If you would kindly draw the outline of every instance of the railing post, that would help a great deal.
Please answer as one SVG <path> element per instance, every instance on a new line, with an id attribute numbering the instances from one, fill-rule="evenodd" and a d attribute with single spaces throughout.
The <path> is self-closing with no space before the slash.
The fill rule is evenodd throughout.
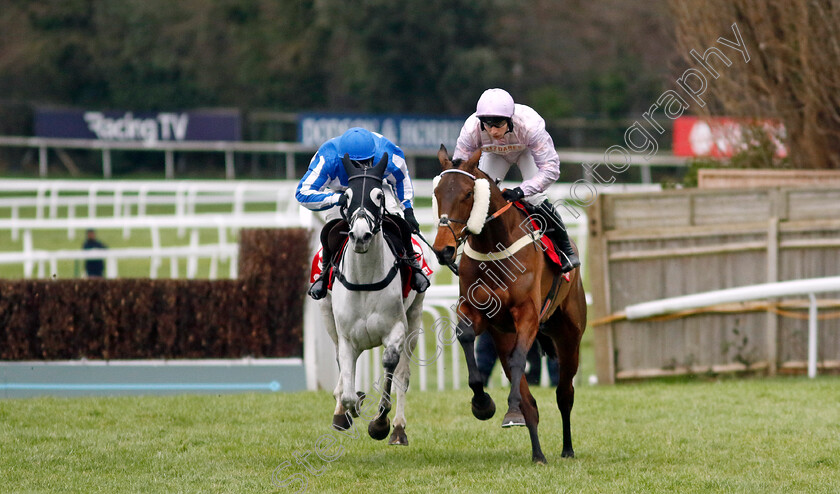
<path id="1" fill-rule="evenodd" d="M 285 153 L 286 177 L 287 180 L 295 180 L 295 160 L 294 153 L 290 151 Z"/>
<path id="2" fill-rule="evenodd" d="M 48 151 L 46 146 L 39 146 L 39 176 L 43 178 L 47 177 L 48 171 Z"/>
<path id="3" fill-rule="evenodd" d="M 815 295 L 812 292 L 809 296 L 809 315 L 808 324 L 809 330 L 808 353 L 808 378 L 815 378 L 817 374 L 817 342 L 818 338 L 817 317 L 817 303 Z"/>
<path id="4" fill-rule="evenodd" d="M 174 179 L 174 151 L 171 149 L 167 149 L 165 152 L 165 177 L 168 179 Z"/>
<path id="5" fill-rule="evenodd" d="M 226 180 L 227 179 L 231 180 L 235 178 L 234 158 L 234 154 L 233 150 L 229 149 L 225 151 L 226 176 Z"/>
<path id="6" fill-rule="evenodd" d="M 769 219 L 767 240 L 766 279 L 766 283 L 774 283 L 778 281 L 779 236 L 778 231 L 778 217 L 773 217 Z M 768 309 L 767 314 L 766 331 L 765 336 L 769 375 L 775 375 L 777 371 L 778 361 L 778 317 L 774 311 Z M 772 304 L 779 299 L 769 299 L 767 303 Z"/>
<path id="7" fill-rule="evenodd" d="M 106 147 L 103 147 L 103 174 L 104 178 L 108 179 L 112 178 L 112 168 L 111 155 L 110 148 Z"/>

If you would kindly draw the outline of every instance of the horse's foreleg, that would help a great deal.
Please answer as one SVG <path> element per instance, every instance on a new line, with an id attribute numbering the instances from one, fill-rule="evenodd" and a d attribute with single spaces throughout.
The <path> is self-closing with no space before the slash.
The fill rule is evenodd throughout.
<path id="1" fill-rule="evenodd" d="M 405 414 L 406 398 L 410 376 L 410 356 L 414 354 L 417 338 L 407 338 L 403 342 L 399 365 L 398 363 L 394 376 L 395 396 L 396 396 L 394 426 L 389 441 L 390 445 L 408 445 L 408 440 L 405 432 L 406 422 Z M 418 297 L 407 310 L 406 317 L 408 322 L 409 334 L 415 334 L 422 326 L 422 310 L 423 294 L 418 294 Z"/>
<path id="2" fill-rule="evenodd" d="M 521 398 L 518 414 L 509 410 L 503 421 L 502 427 L 510 427 L 514 425 L 525 425 L 528 430 L 532 448 L 532 462 L 546 464 L 546 459 L 542 451 L 538 435 L 539 415 L 537 404 L 535 399 L 531 393 L 525 377 L 523 373 L 516 382 Z M 494 341 L 499 349 L 511 348 L 517 336 L 510 334 L 498 336 Z M 513 380 L 509 352 L 499 351 L 500 362 L 507 376 Z M 513 381 L 511 381 L 513 389 Z"/>
<path id="3" fill-rule="evenodd" d="M 509 378 L 511 385 L 508 400 L 508 411 L 503 420 L 502 427 L 523 426 L 527 424 L 521 409 L 522 396 L 521 389 L 523 385 L 527 387 L 524 378 L 524 373 L 527 354 L 536 337 L 537 329 L 537 321 L 532 306 L 526 305 L 522 311 L 516 308 L 511 310 L 511 314 L 516 322 L 516 335 L 512 350 L 509 343 L 506 345 L 497 339 L 497 350 L 500 357 L 506 353 L 508 358 Z"/>
<path id="4" fill-rule="evenodd" d="M 385 439 L 390 431 L 390 422 L 388 415 L 391 409 L 391 390 L 395 371 L 400 361 L 400 350 L 404 344 L 406 323 L 403 321 L 396 325 L 392 330 L 389 337 L 384 340 L 385 348 L 382 359 L 384 371 L 384 384 L 381 389 L 377 388 L 382 394 L 377 415 L 369 424 L 368 431 L 370 436 L 377 440 Z"/>
<path id="5" fill-rule="evenodd" d="M 471 403 L 473 415 L 480 420 L 487 420 L 493 417 L 495 413 L 495 404 L 489 394 L 485 393 L 483 379 L 478 369 L 475 358 L 475 341 L 476 335 L 472 325 L 462 320 L 459 320 L 456 331 L 458 340 L 462 347 L 464 352 L 468 370 L 468 379 L 469 385 L 474 394 Z"/>
<path id="6" fill-rule="evenodd" d="M 395 409 L 395 417 L 393 422 L 394 428 L 389 440 L 389 444 L 394 445 L 408 445 L 408 440 L 405 432 L 406 422 L 405 415 L 406 395 L 409 383 L 409 377 L 410 369 L 409 365 L 410 361 L 408 355 L 404 352 L 401 357 L 394 376 L 395 398 L 396 398 Z M 411 347 L 410 351 L 415 350 Z"/>
<path id="7" fill-rule="evenodd" d="M 338 346 L 339 378 L 340 382 L 337 391 L 340 386 L 340 403 L 343 408 L 349 411 L 354 418 L 358 416 L 357 404 L 359 397 L 355 391 L 355 378 L 356 362 L 359 355 L 356 349 L 344 338 L 339 337 Z"/>

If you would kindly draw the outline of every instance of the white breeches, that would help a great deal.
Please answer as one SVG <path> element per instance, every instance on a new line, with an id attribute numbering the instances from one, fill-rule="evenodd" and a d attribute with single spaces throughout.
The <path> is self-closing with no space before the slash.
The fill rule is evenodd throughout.
<path id="1" fill-rule="evenodd" d="M 512 165 L 499 155 L 488 153 L 482 153 L 479 162 L 479 169 L 489 175 L 492 179 L 496 181 L 504 179 Z M 537 174 L 539 171 L 530 152 L 523 152 L 516 164 L 517 165 L 524 180 L 528 180 Z M 547 199 L 546 193 L 539 193 L 530 196 L 526 196 L 523 200 L 533 205 L 537 205 Z"/>

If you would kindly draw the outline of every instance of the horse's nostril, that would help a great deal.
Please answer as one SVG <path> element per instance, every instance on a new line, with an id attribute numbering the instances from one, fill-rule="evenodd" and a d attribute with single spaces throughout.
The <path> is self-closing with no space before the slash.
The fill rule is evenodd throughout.
<path id="1" fill-rule="evenodd" d="M 447 246 L 438 252 L 438 256 L 439 260 L 443 263 L 449 263 L 454 260 L 455 252 L 455 248 L 451 246 Z"/>

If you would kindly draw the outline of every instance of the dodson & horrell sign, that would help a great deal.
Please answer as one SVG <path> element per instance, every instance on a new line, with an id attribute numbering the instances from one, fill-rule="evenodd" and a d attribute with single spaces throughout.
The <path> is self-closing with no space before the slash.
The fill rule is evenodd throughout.
<path id="1" fill-rule="evenodd" d="M 92 139 L 112 141 L 140 141 L 150 144 L 162 141 L 241 141 L 241 119 L 239 113 L 218 111 L 206 112 L 161 112 L 157 113 L 145 112 L 88 111 L 55 109 L 37 109 L 35 116 L 35 132 L 38 137 Z"/>
<path id="2" fill-rule="evenodd" d="M 303 144 L 317 147 L 331 138 L 338 136 L 351 127 L 362 127 L 382 135 L 404 149 L 427 149 L 436 150 L 443 144 L 453 150 L 465 118 L 409 116 L 394 115 L 334 114 L 311 113 L 299 115 L 298 133 L 299 141 Z"/>

